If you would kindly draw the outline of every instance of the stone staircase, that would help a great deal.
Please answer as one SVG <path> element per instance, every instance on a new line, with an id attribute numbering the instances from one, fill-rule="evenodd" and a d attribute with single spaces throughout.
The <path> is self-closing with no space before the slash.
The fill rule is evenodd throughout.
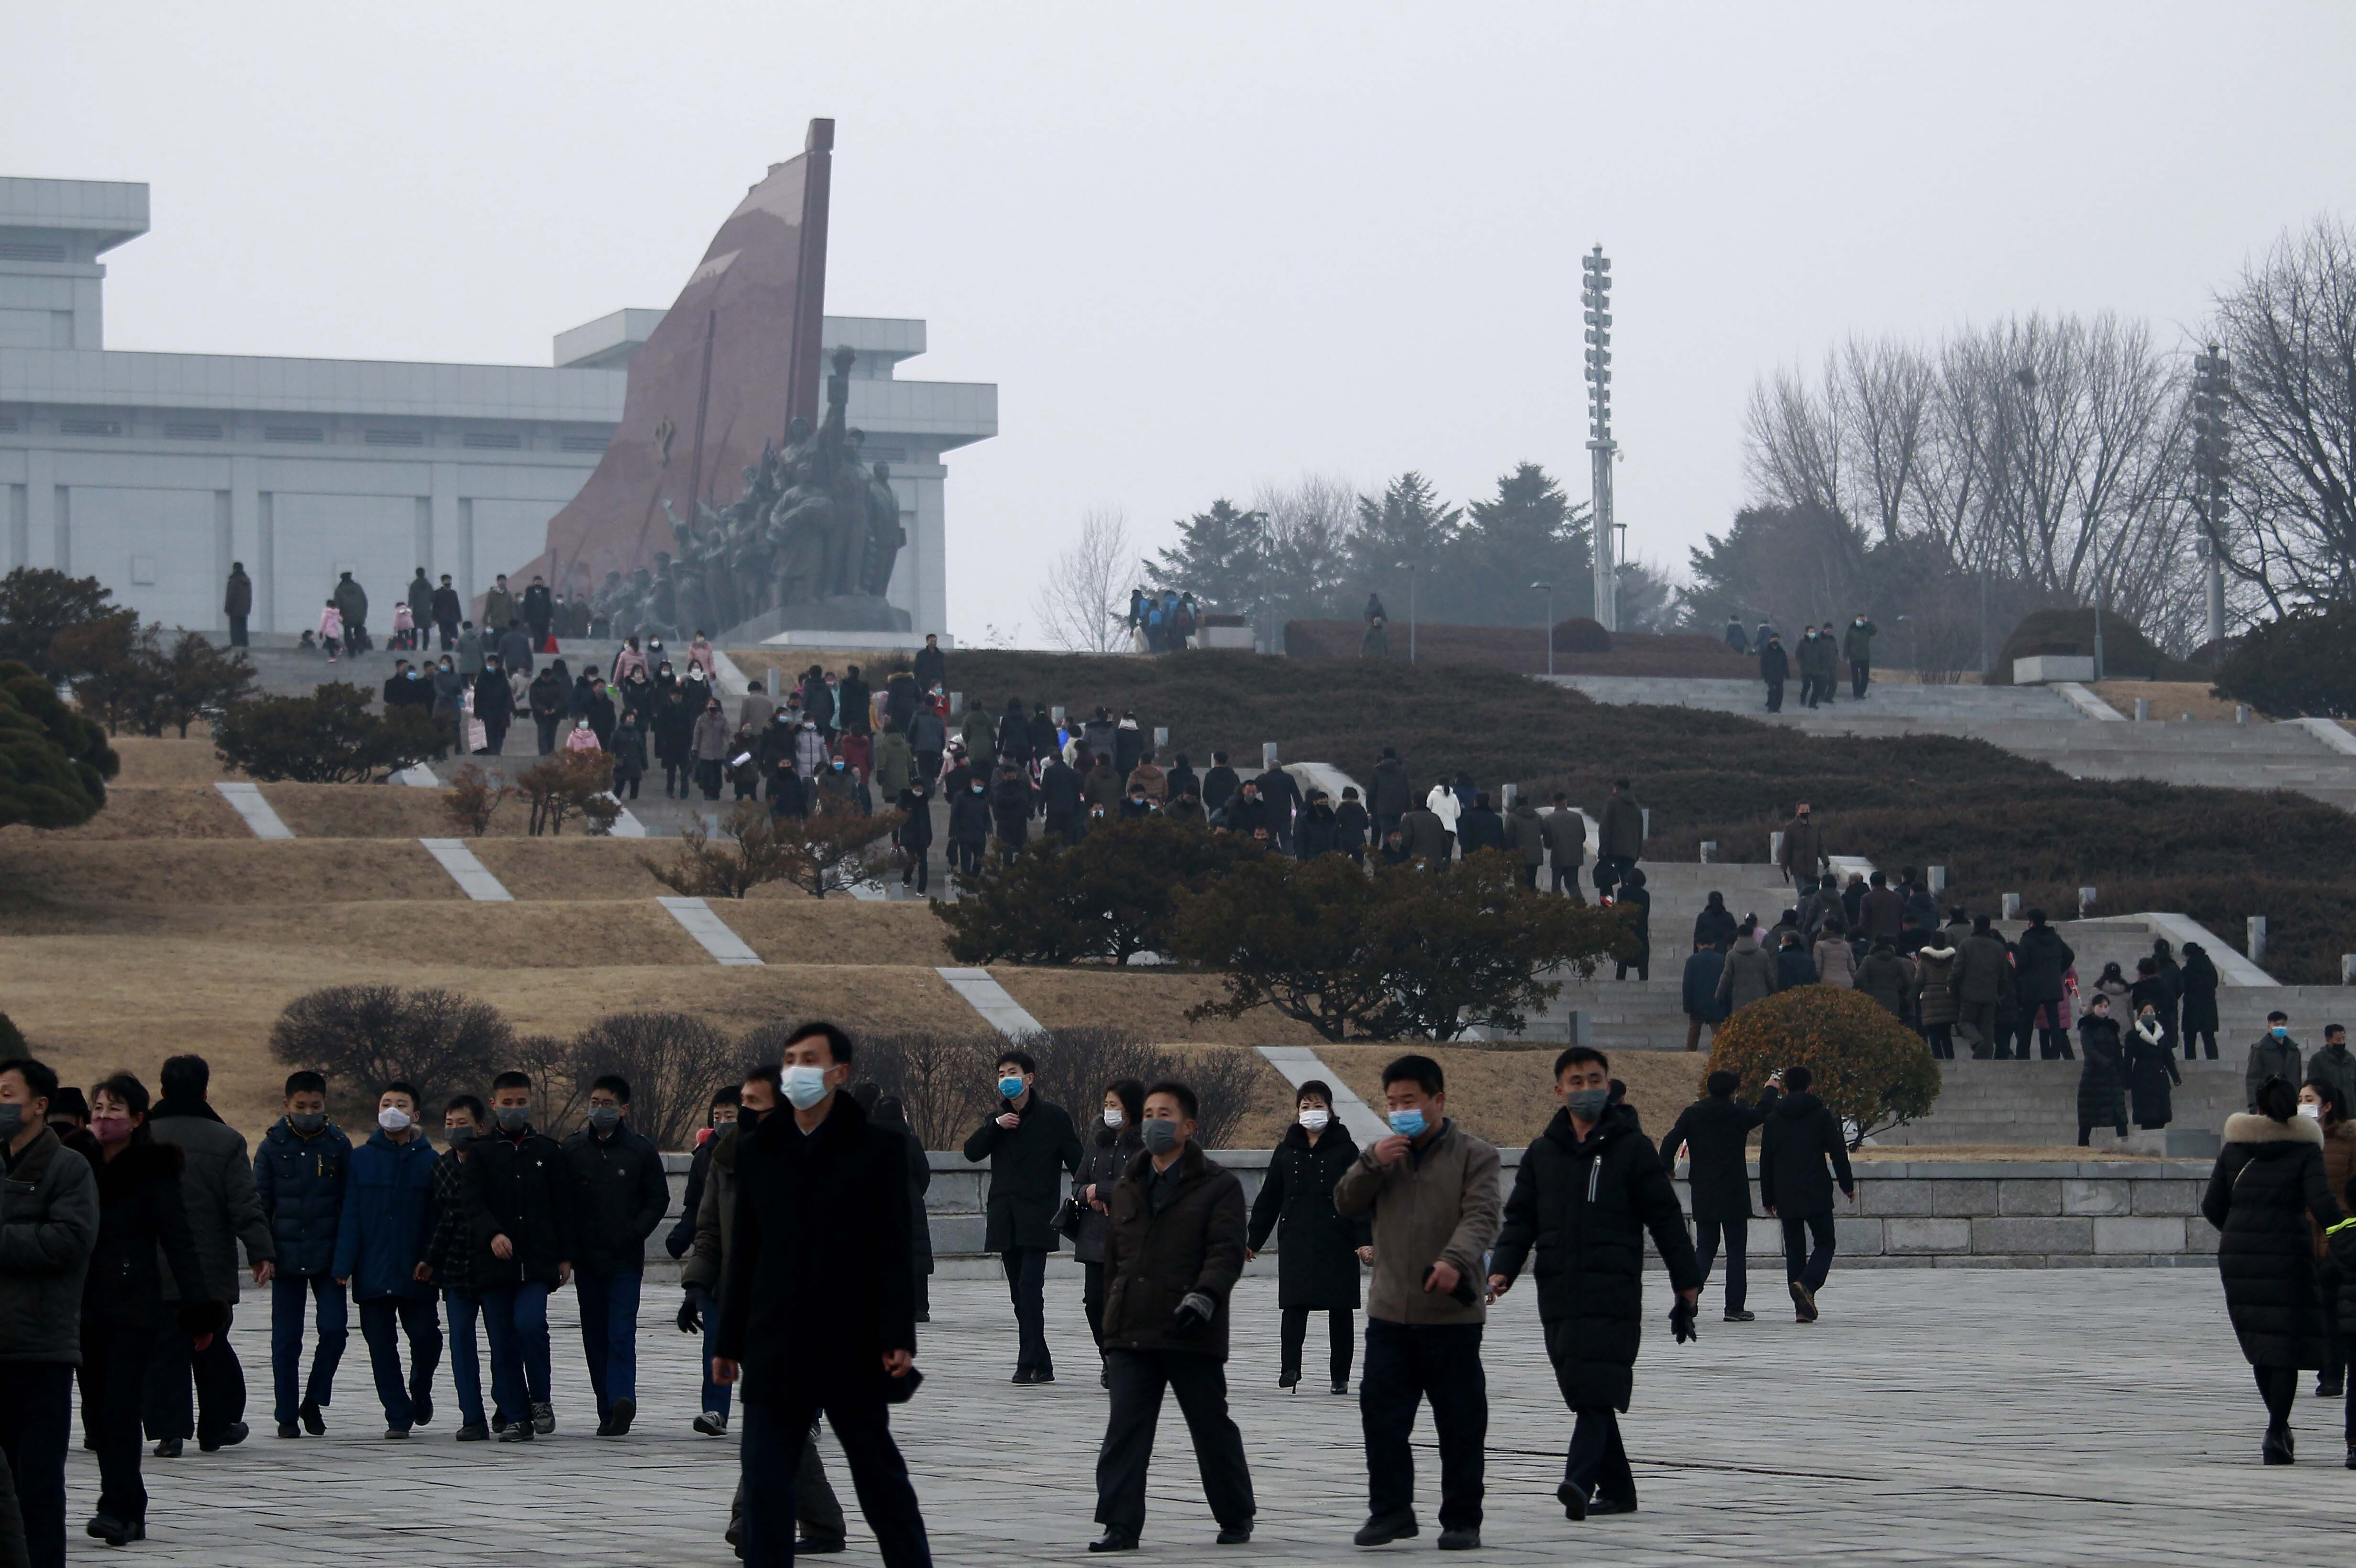
<path id="1" fill-rule="evenodd" d="M 2076 1090 L 2082 1065 L 2078 1061 L 1959 1061 L 1941 1062 L 1942 1088 L 1931 1117 L 1876 1136 L 1877 1144 L 1900 1146 L 1976 1145 L 2068 1146 L 2077 1140 Z M 2244 1109 L 2244 1071 L 2240 1061 L 2178 1061 L 2183 1080 L 2171 1093 L 2172 1120 L 2165 1139 L 2132 1127 L 2124 1142 L 2110 1126 L 2094 1129 L 2090 1147 L 2179 1156 L 2214 1155 L 2225 1117 Z"/>
<path id="2" fill-rule="evenodd" d="M 1576 675 L 1544 677 L 1578 689 L 1597 702 L 1693 707 L 1803 728 L 1845 728 L 1852 722 L 1912 724 L 1937 730 L 1951 721 L 2030 720 L 2080 720 L 2080 712 L 2062 694 L 2049 688 L 1897 683 L 1873 685 L 1861 701 L 1849 699 L 1845 682 L 1837 701 L 1813 710 L 1797 705 L 1797 682 L 1788 685 L 1783 712 L 1767 713 L 1763 684 L 1754 680 Z"/>

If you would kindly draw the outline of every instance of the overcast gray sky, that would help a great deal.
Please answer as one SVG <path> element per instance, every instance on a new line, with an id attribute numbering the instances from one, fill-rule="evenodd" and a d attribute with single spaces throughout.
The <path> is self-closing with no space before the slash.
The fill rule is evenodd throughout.
<path id="1" fill-rule="evenodd" d="M 0 104 L 0 173 L 149 181 L 154 232 L 112 256 L 106 341 L 119 348 L 547 364 L 552 334 L 623 305 L 667 306 L 734 202 L 819 114 L 838 120 L 829 310 L 928 319 L 933 347 L 906 374 L 1000 384 L 1001 435 L 949 456 L 950 627 L 963 639 L 1019 622 L 1034 639 L 1033 574 L 1092 506 L 1119 506 L 1159 545 L 1180 515 L 1310 469 L 1373 485 L 1412 466 L 1460 501 L 1527 457 L 1587 494 L 1576 257 L 1599 240 L 1615 261 L 1619 507 L 1634 552 L 1674 567 L 1744 498 L 1740 418 L 1753 377 L 1856 331 L 1919 334 L 2030 308 L 2132 313 L 2175 336 L 2249 255 L 2321 210 L 2356 216 L 2356 4 L 1392 5 L 409 5 L 230 4 L 18 7 L 5 25 L 15 68 Z"/>

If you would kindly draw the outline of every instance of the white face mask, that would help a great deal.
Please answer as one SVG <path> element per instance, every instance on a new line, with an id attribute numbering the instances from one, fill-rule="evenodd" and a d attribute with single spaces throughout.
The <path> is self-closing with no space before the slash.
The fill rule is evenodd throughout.
<path id="1" fill-rule="evenodd" d="M 1321 1131 L 1329 1125 L 1331 1118 L 1330 1112 L 1323 1107 L 1312 1106 L 1301 1110 L 1298 1122 L 1304 1129 L 1313 1132 Z"/>
<path id="2" fill-rule="evenodd" d="M 783 1074 L 782 1089 L 787 1099 L 798 1109 L 809 1109 L 824 1099 L 829 1092 L 826 1078 L 828 1069 L 812 1065 L 799 1064 L 787 1068 Z"/>
<path id="3" fill-rule="evenodd" d="M 2321 1109 L 2319 1104 L 2308 1103 L 2302 1103 L 2296 1108 L 2300 1116 L 2316 1120 L 2320 1120 Z"/>
<path id="4" fill-rule="evenodd" d="M 1102 1112 L 1102 1118 L 1104 1125 L 1111 1129 L 1118 1129 L 1124 1125 L 1125 1117 L 1123 1111 L 1118 1108 L 1108 1107 Z"/>
<path id="5" fill-rule="evenodd" d="M 389 1106 L 380 1110 L 377 1116 L 378 1125 L 388 1133 L 398 1133 L 407 1129 L 412 1124 L 411 1116 L 397 1107 Z"/>

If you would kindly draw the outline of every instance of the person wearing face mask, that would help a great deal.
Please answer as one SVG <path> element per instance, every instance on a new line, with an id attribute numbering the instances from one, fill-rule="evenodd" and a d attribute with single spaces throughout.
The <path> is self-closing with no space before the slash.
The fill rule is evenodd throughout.
<path id="1" fill-rule="evenodd" d="M 1782 827 L 1783 840 L 1776 862 L 1790 882 L 1804 891 L 1814 886 L 1826 866 L 1825 842 L 1819 824 L 1813 817 L 1809 802 L 1798 802 L 1794 818 Z"/>
<path id="2" fill-rule="evenodd" d="M 636 1332 L 647 1241 L 668 1212 L 669 1195 L 659 1149 L 626 1123 L 632 1092 L 626 1078 L 611 1073 L 598 1076 L 591 1085 L 586 1125 L 562 1145 L 573 1219 L 574 1280 L 584 1355 L 596 1403 L 600 1435 L 626 1435 L 636 1416 Z"/>
<path id="3" fill-rule="evenodd" d="M 393 1081 L 380 1090 L 374 1131 L 361 1147 L 352 1151 L 337 1237 L 333 1272 L 337 1284 L 352 1291 L 379 1397 L 385 1412 L 387 1439 L 408 1438 L 413 1426 L 431 1424 L 433 1379 L 444 1347 L 432 1285 L 416 1277 L 434 1230 L 434 1184 L 437 1156 L 418 1124 L 418 1095 L 413 1084 Z M 396 1332 L 408 1339 L 411 1365 L 404 1380 Z"/>
<path id="4" fill-rule="evenodd" d="M 1025 1051 L 1007 1051 L 996 1064 L 998 1106 L 962 1147 L 969 1163 L 991 1163 L 984 1250 L 1001 1254 L 1018 1327 L 1018 1359 L 1011 1381 L 1021 1384 L 1054 1382 L 1053 1362 L 1045 1337 L 1043 1296 L 1046 1256 L 1061 1245 L 1055 1224 L 1066 1172 L 1077 1172 L 1084 1152 L 1069 1113 L 1034 1093 L 1037 1061 Z"/>
<path id="5" fill-rule="evenodd" d="M 2141 1007 L 2124 1040 L 2133 1118 L 2137 1127 L 2147 1131 L 2163 1130 L 2172 1120 L 2172 1089 L 2182 1078 L 2176 1066 L 2173 1040 L 2155 1005 L 2146 1001 Z"/>
<path id="6" fill-rule="evenodd" d="M 484 726 L 485 742 L 477 754 L 501 755 L 505 735 L 515 708 L 512 688 L 498 654 L 486 652 L 482 672 L 475 678 L 473 692 L 473 713 Z"/>
<path id="7" fill-rule="evenodd" d="M 853 1043 L 832 1024 L 803 1025 L 787 1042 L 779 1086 L 787 1104 L 739 1134 L 736 1210 L 711 1369 L 716 1382 L 743 1385 L 744 1556 L 754 1568 L 776 1568 L 792 1560 L 792 1478 L 821 1410 L 842 1448 L 867 1522 L 888 1568 L 927 1568 L 932 1559 L 918 1501 L 890 1430 L 888 1407 L 911 1396 L 918 1381 L 905 1136 L 875 1125 L 842 1088 L 852 1069 Z"/>
<path id="8" fill-rule="evenodd" d="M 2269 1077 L 2278 1077 L 2287 1083 L 2304 1083 L 2302 1048 L 2289 1036 L 2287 1014 L 2278 1010 L 2268 1013 L 2266 1032 L 2249 1049 L 2245 1068 L 2245 1088 L 2248 1104 L 2254 1110 L 2258 1089 Z"/>
<path id="9" fill-rule="evenodd" d="M 1355 1545 L 1373 1546 L 1416 1535 L 1414 1461 L 1409 1443 L 1419 1404 L 1429 1401 L 1440 1454 L 1440 1546 L 1447 1551 L 1479 1547 L 1488 1408 L 1480 1343 L 1486 1313 L 1480 1286 L 1484 1256 L 1496 1240 L 1502 1208 L 1498 1151 L 1447 1117 L 1443 1069 L 1428 1056 L 1409 1054 L 1388 1063 L 1382 1076 L 1391 1133 L 1365 1150 L 1333 1189 L 1334 1209 L 1343 1218 L 1369 1220 L 1374 1253 L 1360 1400 L 1369 1476 L 1370 1517 L 1355 1537 Z"/>
<path id="10" fill-rule="evenodd" d="M 575 1200 L 560 1147 L 530 1125 L 531 1078 L 520 1071 L 500 1072 L 492 1082 L 492 1129 L 468 1145 L 463 1185 L 471 1253 L 467 1265 L 481 1299 L 492 1367 L 493 1430 L 501 1442 L 524 1442 L 554 1431 L 546 1299 L 571 1277 Z"/>
<path id="11" fill-rule="evenodd" d="M 1297 1090 L 1295 1121 L 1277 1144 L 1251 1211 L 1246 1258 L 1255 1258 L 1281 1223 L 1281 1246 L 1278 1255 L 1280 1326 L 1280 1389 L 1296 1388 L 1301 1380 L 1302 1353 L 1312 1313 L 1328 1314 L 1330 1392 L 1337 1397 L 1348 1393 L 1355 1340 L 1353 1315 L 1360 1305 L 1360 1265 L 1372 1260 L 1371 1232 L 1364 1218 L 1344 1219 L 1333 1210 L 1333 1189 L 1360 1153 L 1355 1140 L 1333 1115 L 1332 1089 L 1321 1080 L 1308 1080 Z"/>
<path id="12" fill-rule="evenodd" d="M 1225 1362 L 1228 1355 L 1228 1298 L 1245 1264 L 1246 1206 L 1239 1179 L 1208 1158 L 1194 1138 L 1199 1112 L 1197 1095 L 1186 1084 L 1164 1081 L 1146 1090 L 1140 1126 L 1143 1147 L 1113 1189 L 1107 1231 L 1104 1343 L 1111 1399 L 1097 1469 L 1097 1518 L 1106 1533 L 1088 1546 L 1094 1553 L 1134 1551 L 1144 1525 L 1149 1463 L 1165 1389 L 1174 1392 L 1192 1440 L 1220 1545 L 1243 1544 L 1252 1534 L 1257 1507 L 1240 1434 L 1227 1411 Z"/>
<path id="13" fill-rule="evenodd" d="M 1786 1095 L 1764 1122 L 1759 1160 L 1760 1198 L 1765 1213 L 1781 1221 L 1789 1288 L 1798 1322 L 1813 1323 L 1821 1316 L 1815 1298 L 1826 1283 L 1836 1250 L 1832 1195 L 1836 1181 L 1853 1208 L 1858 1199 L 1840 1121 L 1811 1089 L 1814 1073 L 1804 1065 L 1783 1072 Z"/>
<path id="14" fill-rule="evenodd" d="M 201 1056 L 179 1055 L 165 1061 L 159 1077 L 161 1094 L 146 1123 L 153 1138 L 180 1147 L 186 1159 L 181 1184 L 189 1207 L 189 1223 L 212 1299 L 223 1306 L 226 1325 L 232 1318 L 241 1293 L 240 1243 L 255 1285 L 268 1284 L 276 1250 L 256 1191 L 252 1155 L 244 1136 L 224 1123 L 208 1102 L 209 1066 Z M 243 1417 L 247 1393 L 243 1369 L 224 1331 L 201 1354 L 190 1358 L 190 1339 L 166 1335 L 157 1343 L 146 1392 L 145 1425 L 158 1457 L 177 1457 L 191 1435 L 208 1454 L 241 1442 L 249 1435 Z"/>
<path id="15" fill-rule="evenodd" d="M 74 1371 L 86 1354 L 80 1324 L 88 1271 L 101 1227 L 100 1189 L 91 1159 L 68 1144 L 87 1135 L 59 1133 L 54 1119 L 62 1095 L 54 1069 L 27 1056 L 0 1061 L 0 1174 L 6 1181 L 5 1207 L 0 1207 L 0 1368 L 5 1368 L 5 1397 L 0 1397 L 0 1447 L 22 1516 L 24 1552 L 42 1568 L 61 1568 L 66 1560 L 66 1468 L 72 1422 Z"/>
<path id="16" fill-rule="evenodd" d="M 316 1072 L 298 1071 L 285 1080 L 284 1115 L 264 1135 L 253 1166 L 257 1196 L 272 1228 L 276 1254 L 272 1283 L 272 1338 L 275 1421 L 282 1439 L 325 1434 L 324 1410 L 331 1402 L 333 1380 L 348 1340 L 348 1295 L 332 1270 L 352 1146 L 327 1114 L 325 1078 Z M 303 1378 L 302 1352 L 305 1317 L 315 1316 L 317 1339 L 308 1378 Z"/>
<path id="17" fill-rule="evenodd" d="M 2077 1093 L 2078 1145 L 2089 1147 L 2093 1126 L 2111 1125 L 2121 1139 L 2126 1136 L 2128 1129 L 2125 1089 L 2125 1056 L 2120 1024 L 2112 1013 L 2113 997 L 2098 989 L 2078 1027 L 2083 1061 Z"/>
<path id="18" fill-rule="evenodd" d="M 491 1436 L 483 1403 L 477 1328 L 483 1308 L 472 1270 L 473 1247 L 469 1232 L 465 1195 L 465 1169 L 472 1142 L 487 1132 L 489 1122 L 487 1109 L 477 1096 L 461 1093 L 445 1104 L 444 1128 L 448 1147 L 433 1167 L 434 1227 L 423 1259 L 418 1264 L 414 1276 L 443 1292 L 451 1371 L 462 1418 L 455 1440 L 461 1442 L 486 1441 Z"/>
<path id="19" fill-rule="evenodd" d="M 723 770 L 730 751 L 731 732 L 717 698 L 697 702 L 691 692 L 690 697 L 700 715 L 694 722 L 691 743 L 695 780 L 707 802 L 718 801 L 723 781 Z"/>
<path id="20" fill-rule="evenodd" d="M 1556 1059 L 1555 1093 L 1562 1107 L 1526 1153 L 1507 1203 L 1487 1282 L 1493 1299 L 1508 1292 L 1536 1249 L 1539 1256 L 1538 1312 L 1558 1386 L 1577 1418 L 1558 1496 L 1570 1520 L 1635 1511 L 1638 1497 L 1616 1418 L 1630 1403 L 1643 1316 L 1644 1235 L 1649 1232 L 1667 1272 L 1675 1300 L 1670 1316 L 1675 1340 L 1695 1339 L 1693 1321 L 1703 1277 L 1670 1177 L 1627 1104 L 1614 1103 L 1607 1057 L 1591 1047 L 1572 1046 Z"/>
<path id="21" fill-rule="evenodd" d="M 1842 636 L 1842 654 L 1850 666 L 1853 698 L 1860 699 L 1866 697 L 1870 679 L 1873 639 L 1878 633 L 1878 626 L 1866 615 L 1858 613 Z"/>
<path id="22" fill-rule="evenodd" d="M 199 1353 L 224 1327 L 224 1309 L 209 1297 L 189 1227 L 180 1177 L 186 1162 L 179 1147 L 155 1141 L 145 1124 L 151 1097 L 137 1078 L 117 1073 L 91 1088 L 91 1125 L 67 1145 L 96 1172 L 97 1222 L 81 1295 L 80 1329 L 80 1379 L 101 1477 L 101 1491 L 86 1532 L 113 1547 L 144 1538 L 148 1496 L 141 1478 L 141 1414 L 148 1361 L 159 1334 L 188 1334 Z M 163 1278 L 167 1271 L 177 1287 L 177 1309 L 165 1302 Z M 5 1403 L 16 1403 L 13 1379 Z"/>
<path id="23" fill-rule="evenodd" d="M 948 842 L 950 872 L 973 877 L 980 871 L 982 853 L 992 825 L 986 783 L 975 777 L 956 792 L 947 795 L 948 808 Z"/>
<path id="24" fill-rule="evenodd" d="M 934 840 L 930 788 L 925 780 L 912 780 L 892 804 L 904 815 L 904 822 L 894 831 L 894 843 L 902 859 L 902 888 L 913 886 L 917 896 L 928 896 L 930 848 Z"/>
<path id="25" fill-rule="evenodd" d="M 1083 1270 L 1083 1307 L 1092 1337 L 1101 1355 L 1103 1345 L 1104 1252 L 1112 1189 L 1142 1146 L 1139 1130 L 1144 1091 L 1141 1081 L 1122 1078 L 1104 1086 L 1100 1116 L 1078 1168 L 1074 1173 L 1066 1229 Z M 1109 1371 L 1100 1371 L 1100 1385 L 1109 1388 Z"/>

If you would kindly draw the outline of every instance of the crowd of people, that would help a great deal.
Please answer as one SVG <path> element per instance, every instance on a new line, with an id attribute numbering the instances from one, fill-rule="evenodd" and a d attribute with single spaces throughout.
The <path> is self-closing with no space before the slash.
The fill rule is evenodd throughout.
<path id="1" fill-rule="evenodd" d="M 1723 639 L 1737 655 L 1755 655 L 1766 695 L 1766 711 L 1781 712 L 1787 683 L 1797 674 L 1801 688 L 1799 701 L 1810 709 L 1837 701 L 1842 664 L 1848 664 L 1851 699 L 1861 700 L 1869 695 L 1873 662 L 1873 641 L 1879 629 L 1870 618 L 1860 612 L 1845 630 L 1831 622 L 1804 627 L 1795 646 L 1786 647 L 1780 633 L 1767 621 L 1759 622 L 1755 634 L 1747 634 L 1738 617 L 1730 615 Z"/>

